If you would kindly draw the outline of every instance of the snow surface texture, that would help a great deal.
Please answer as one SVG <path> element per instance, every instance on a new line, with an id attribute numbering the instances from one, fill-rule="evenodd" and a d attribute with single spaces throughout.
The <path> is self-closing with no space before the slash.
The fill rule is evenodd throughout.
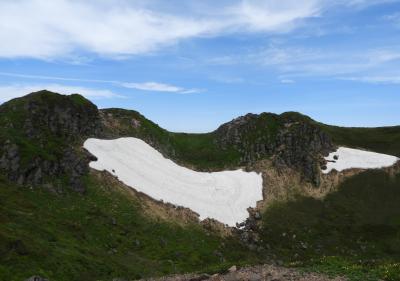
<path id="1" fill-rule="evenodd" d="M 370 169 L 387 167 L 391 166 L 397 162 L 399 158 L 389 155 L 354 149 L 343 147 L 339 147 L 337 151 L 331 153 L 325 158 L 328 162 L 327 165 L 327 169 L 322 171 L 322 172 L 326 174 L 333 170 L 342 171 L 346 169 L 357 168 L 366 169 Z M 337 156 L 337 160 L 333 157 Z"/>
<path id="2" fill-rule="evenodd" d="M 212 218 L 230 226 L 243 222 L 249 215 L 246 208 L 256 206 L 256 202 L 263 199 L 262 192 L 262 175 L 254 172 L 245 172 L 241 170 L 208 173 L 204 172 L 197 172 L 181 166 L 166 158 L 155 149 L 140 139 L 134 138 L 122 138 L 113 140 L 88 139 L 83 146 L 99 160 L 90 163 L 90 167 L 97 170 L 106 170 L 116 176 L 125 184 L 155 199 L 186 207 L 198 213 L 201 219 Z"/>

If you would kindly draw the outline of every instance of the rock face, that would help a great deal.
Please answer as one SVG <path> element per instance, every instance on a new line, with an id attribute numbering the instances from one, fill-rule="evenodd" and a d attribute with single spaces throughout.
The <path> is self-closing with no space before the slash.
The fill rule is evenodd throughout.
<path id="1" fill-rule="evenodd" d="M 335 150 L 335 146 L 329 136 L 324 132 L 312 120 L 305 116 L 295 113 L 287 113 L 280 115 L 265 113 L 259 115 L 250 114 L 237 118 L 223 125 L 216 132 L 218 145 L 223 149 L 227 149 L 230 145 L 242 153 L 241 163 L 246 164 L 251 164 L 262 158 L 271 158 L 276 167 L 288 166 L 302 172 L 305 178 L 317 186 L 320 184 L 320 165 L 324 163 L 323 156 L 326 156 L 330 152 Z"/>
<path id="2" fill-rule="evenodd" d="M 79 148 L 80 142 L 87 137 L 98 134 L 101 130 L 101 125 L 98 113 L 97 107 L 79 95 L 63 96 L 45 91 L 41 91 L 22 98 L 16 99 L 0 106 L 0 124 L 3 131 L 0 137 L 1 148 L 0 153 L 0 167 L 10 180 L 22 185 L 55 184 L 54 180 L 66 179 L 64 183 L 76 191 L 84 192 L 84 184 L 82 178 L 88 171 L 88 164 L 91 158 L 89 154 Z"/>
<path id="3" fill-rule="evenodd" d="M 107 139 L 111 139 L 123 137 L 135 137 L 140 139 L 155 148 L 167 158 L 172 158 L 175 160 L 180 160 L 175 158 L 175 150 L 171 140 L 171 134 L 167 131 L 151 121 L 147 119 L 137 111 L 113 108 L 109 109 L 103 109 L 99 110 L 99 113 L 103 127 L 103 131 L 101 137 Z"/>

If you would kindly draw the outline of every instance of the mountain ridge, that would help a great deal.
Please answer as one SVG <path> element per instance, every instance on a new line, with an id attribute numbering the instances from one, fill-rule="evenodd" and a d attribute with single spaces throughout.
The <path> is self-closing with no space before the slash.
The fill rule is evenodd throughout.
<path id="1" fill-rule="evenodd" d="M 398 239 L 400 231 L 398 203 L 400 182 L 400 163 L 388 168 L 368 171 L 354 169 L 322 175 L 321 170 L 325 162 L 324 156 L 342 145 L 400 156 L 400 127 L 389 128 L 350 129 L 325 125 L 298 113 L 290 112 L 279 115 L 270 113 L 248 114 L 223 124 L 214 132 L 202 134 L 174 133 L 165 130 L 136 111 L 117 109 L 100 109 L 80 95 L 65 96 L 45 91 L 41 91 L 6 103 L 0 106 L 0 239 L 0 279 L 16 281 L 38 274 L 52 280 L 110 280 L 117 277 L 132 279 L 195 271 L 213 273 L 225 270 L 235 264 L 239 267 L 249 264 L 272 263 L 339 275 L 345 274 L 353 281 L 381 279 L 395 281 L 400 277 Z M 217 171 L 236 168 L 262 173 L 264 201 L 258 202 L 256 208 L 248 210 L 250 218 L 238 228 L 227 228 L 213 220 L 205 220 L 200 223 L 194 212 L 185 208 L 155 200 L 124 185 L 110 173 L 88 169 L 88 163 L 97 159 L 82 148 L 83 142 L 90 137 L 104 139 L 131 137 L 142 139 L 171 160 L 197 171 Z"/>
<path id="2" fill-rule="evenodd" d="M 84 192 L 84 175 L 88 173 L 87 164 L 91 157 L 81 147 L 84 140 L 89 137 L 106 138 L 114 138 L 128 136 L 140 138 L 161 152 L 164 156 L 193 169 L 205 171 L 250 167 L 260 160 L 269 158 L 277 168 L 289 167 L 301 172 L 303 179 L 319 187 L 321 180 L 320 169 L 325 163 L 323 157 L 336 149 L 338 145 L 347 145 L 391 153 L 396 156 L 400 155 L 400 127 L 380 128 L 344 128 L 325 125 L 297 112 L 287 112 L 279 115 L 271 113 L 249 114 L 234 119 L 221 125 L 213 132 L 200 134 L 174 133 L 165 130 L 136 111 L 117 109 L 99 109 L 91 102 L 79 95 L 64 96 L 44 90 L 30 94 L 24 97 L 15 99 L 0 105 L 0 118 L 4 129 L 0 139 L 3 145 L 0 161 L 0 168 L 6 171 L 9 179 L 21 184 L 33 184 L 46 183 L 45 178 L 64 175 L 71 179 L 68 184 L 80 192 Z M 389 141 L 375 141 L 373 137 L 375 133 L 390 135 Z M 353 135 L 354 130 L 360 133 L 363 139 L 356 139 Z M 61 161 L 51 158 L 56 155 Z M 57 182 L 57 187 L 64 184 Z"/>

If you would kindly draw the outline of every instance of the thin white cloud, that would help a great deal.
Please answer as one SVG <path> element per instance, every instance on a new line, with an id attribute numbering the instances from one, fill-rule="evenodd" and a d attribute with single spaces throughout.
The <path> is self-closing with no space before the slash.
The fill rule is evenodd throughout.
<path id="1" fill-rule="evenodd" d="M 241 55 L 229 55 L 219 58 L 213 58 L 209 60 L 210 64 L 232 65 L 237 64 L 258 64 L 276 71 L 286 78 L 291 79 L 300 76 L 325 76 L 334 77 L 339 75 L 360 73 L 365 75 L 365 71 L 380 71 L 383 67 L 385 72 L 395 71 L 396 74 L 398 69 L 396 65 L 400 58 L 400 46 L 396 46 L 366 50 L 349 50 L 341 51 L 326 49 L 318 49 L 287 46 L 280 45 L 278 46 L 271 46 L 262 50 L 252 51 L 247 54 Z"/>
<path id="2" fill-rule="evenodd" d="M 29 57 L 43 59 L 51 59 L 70 56 L 81 51 L 110 57 L 123 58 L 127 56 L 151 52 L 188 38 L 207 36 L 214 36 L 234 32 L 278 32 L 287 31 L 296 27 L 301 21 L 310 17 L 318 16 L 325 1 L 321 0 L 306 0 L 302 1 L 288 0 L 236 0 L 216 5 L 214 1 L 204 1 L 204 12 L 196 10 L 187 5 L 181 10 L 165 9 L 165 3 L 158 1 L 150 1 L 146 3 L 142 1 L 112 0 L 95 1 L 51 0 L 1 0 L 0 6 L 0 57 L 12 58 L 21 57 Z"/>
<path id="3" fill-rule="evenodd" d="M 372 6 L 380 5 L 399 2 L 399 0 L 325 0 L 327 1 L 322 1 L 320 2 L 324 2 L 326 8 L 335 7 L 356 9 L 359 10 L 371 7 Z"/>
<path id="4" fill-rule="evenodd" d="M 67 81 L 84 82 L 105 83 L 123 83 L 118 81 L 113 80 L 109 80 L 91 79 L 78 78 L 62 77 L 57 76 L 37 75 L 26 74 L 7 72 L 0 72 L 0 76 L 14 77 L 17 78 L 35 79 L 40 80 L 52 80 Z"/>
<path id="5" fill-rule="evenodd" d="M 394 24 L 395 27 L 400 28 L 400 12 L 396 12 L 396 13 L 385 15 L 383 18 L 384 20 L 389 22 L 393 24 Z"/>
<path id="6" fill-rule="evenodd" d="M 331 79 L 338 79 L 342 80 L 345 74 L 352 78 L 346 80 L 352 80 L 361 82 L 378 83 L 398 83 L 398 63 L 400 60 L 400 46 L 395 46 L 363 50 L 351 50 L 317 49 L 280 45 L 278 45 L 259 50 L 251 50 L 248 54 L 232 55 L 227 55 L 208 59 L 206 63 L 213 65 L 235 65 L 248 64 L 252 65 L 257 64 L 274 71 L 278 74 L 278 78 L 283 77 L 281 83 L 287 84 L 299 77 L 321 77 Z"/>
<path id="7" fill-rule="evenodd" d="M 33 92 L 39 91 L 45 89 L 54 92 L 67 95 L 72 94 L 79 94 L 87 98 L 93 100 L 99 99 L 120 98 L 124 97 L 108 90 L 101 90 L 83 87 L 71 86 L 56 84 L 37 84 L 33 85 L 13 84 L 10 85 L 0 86 L 0 103 L 7 101 L 14 98 L 23 96 Z"/>
<path id="8" fill-rule="evenodd" d="M 306 18 L 318 16 L 322 8 L 321 1 L 315 0 L 300 1 L 292 0 L 276 1 L 254 0 L 245 0 L 228 10 L 228 12 L 234 19 L 238 25 L 245 29 L 252 31 L 286 31 L 292 29 L 299 19 L 300 20 Z"/>
<path id="9" fill-rule="evenodd" d="M 173 85 L 155 82 L 146 82 L 144 83 L 121 83 L 120 85 L 124 87 L 146 91 L 163 92 L 175 93 L 188 94 L 193 93 L 197 93 L 201 91 L 200 89 L 187 89 Z"/>
<path id="10" fill-rule="evenodd" d="M 283 84 L 291 84 L 295 83 L 295 81 L 291 79 L 282 79 L 279 81 Z"/>
<path id="11" fill-rule="evenodd" d="M 327 54 L 319 50 L 307 48 L 293 47 L 272 46 L 263 50 L 257 54 L 253 54 L 254 58 L 261 63 L 265 65 L 276 66 L 281 66 L 300 63 L 317 61 L 323 58 L 327 58 Z"/>
<path id="12" fill-rule="evenodd" d="M 161 83 L 153 82 L 147 82 L 143 83 L 126 83 L 120 84 L 123 86 L 127 88 L 140 89 L 138 90 L 151 91 L 170 92 L 174 93 L 183 91 L 183 89 L 179 87 L 171 85 Z"/>
<path id="13" fill-rule="evenodd" d="M 20 74 L 16 73 L 0 72 L 0 76 L 5 76 L 9 77 L 22 78 L 43 80 L 70 81 L 78 82 L 82 82 L 101 83 L 112 84 L 115 86 L 119 86 L 124 88 L 140 90 L 145 91 L 162 92 L 166 92 L 183 94 L 187 94 L 203 92 L 205 90 L 194 88 L 189 88 L 189 89 L 173 85 L 155 82 L 133 83 L 135 82 L 125 82 L 114 80 L 88 79 L 78 78 L 74 78 L 51 76 L 40 75 Z"/>
<path id="14" fill-rule="evenodd" d="M 369 83 L 374 84 L 400 84 L 400 75 L 396 75 L 398 76 L 371 76 L 351 77 L 343 77 L 340 79 L 345 80 L 356 81 Z"/>
<path id="15" fill-rule="evenodd" d="M 244 79 L 245 78 L 239 77 L 234 77 L 221 75 L 217 75 L 215 76 L 209 77 L 210 79 L 220 83 L 229 84 L 238 84 L 246 82 L 249 82 Z"/>

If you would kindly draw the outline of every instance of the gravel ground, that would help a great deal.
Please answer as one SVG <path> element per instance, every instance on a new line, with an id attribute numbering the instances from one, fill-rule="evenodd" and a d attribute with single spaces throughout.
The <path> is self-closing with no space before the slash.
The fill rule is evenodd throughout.
<path id="1" fill-rule="evenodd" d="M 216 274 L 211 276 L 206 274 L 197 274 L 199 275 L 191 274 L 177 275 L 152 279 L 144 279 L 142 280 L 155 281 L 182 281 L 186 280 L 195 281 L 201 281 L 205 280 L 216 281 L 256 281 L 260 280 L 267 281 L 347 281 L 347 279 L 343 277 L 330 278 L 321 274 L 311 273 L 302 273 L 293 269 L 270 265 L 262 265 L 258 266 L 246 267 L 238 269 L 234 266 L 225 274 Z"/>

